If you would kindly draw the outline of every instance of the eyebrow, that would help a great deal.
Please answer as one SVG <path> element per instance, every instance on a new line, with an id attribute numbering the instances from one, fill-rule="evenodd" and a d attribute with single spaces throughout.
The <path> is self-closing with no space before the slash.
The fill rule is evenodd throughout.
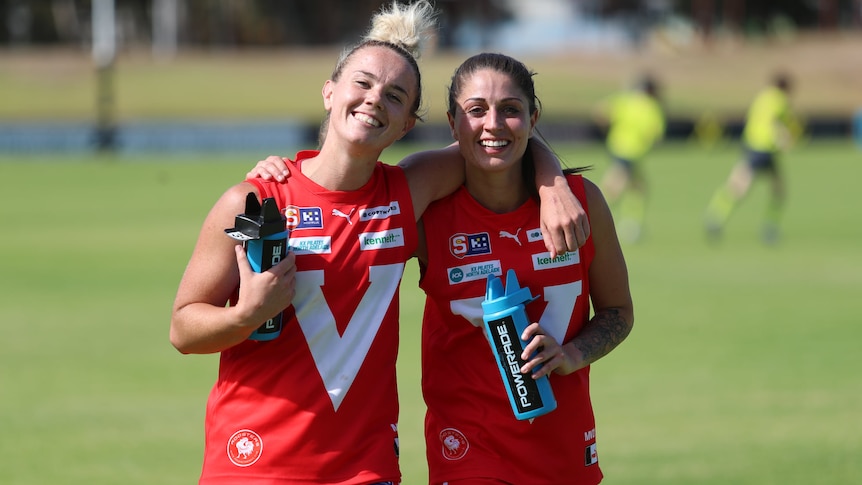
<path id="1" fill-rule="evenodd" d="M 370 72 L 362 70 L 358 70 L 356 73 L 364 75 L 379 82 L 379 78 L 377 76 Z M 396 84 L 392 84 L 392 88 L 402 93 L 409 98 L 409 93 L 405 88 L 400 85 Z"/>
<path id="2" fill-rule="evenodd" d="M 500 101 L 505 102 L 509 102 L 516 101 L 521 104 L 525 104 L 525 99 L 515 96 L 511 97 L 505 98 Z M 480 97 L 473 97 L 465 99 L 465 102 L 474 102 L 478 101 L 480 102 L 487 103 L 487 99 Z"/>

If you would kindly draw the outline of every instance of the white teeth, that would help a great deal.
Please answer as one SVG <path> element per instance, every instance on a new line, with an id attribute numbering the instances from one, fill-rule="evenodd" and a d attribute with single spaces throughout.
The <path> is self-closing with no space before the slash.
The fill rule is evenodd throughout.
<path id="1" fill-rule="evenodd" d="M 355 113 L 354 116 L 356 119 L 372 126 L 377 127 L 381 126 L 381 123 L 373 117 L 360 113 Z"/>
<path id="2" fill-rule="evenodd" d="M 480 145 L 487 147 L 502 147 L 508 145 L 509 141 L 499 140 L 482 140 Z"/>

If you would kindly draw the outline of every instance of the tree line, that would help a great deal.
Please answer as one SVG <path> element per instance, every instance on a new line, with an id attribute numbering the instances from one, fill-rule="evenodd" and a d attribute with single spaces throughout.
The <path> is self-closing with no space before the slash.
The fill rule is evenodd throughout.
<path id="1" fill-rule="evenodd" d="M 231 47 L 236 46 L 329 45 L 356 38 L 366 26 L 371 13 L 389 0 L 114 0 L 117 30 L 121 43 L 128 45 L 151 43 L 165 12 L 173 16 L 175 42 L 181 46 Z M 720 30 L 733 32 L 743 35 L 768 33 L 772 26 L 783 22 L 798 29 L 859 29 L 862 24 L 862 0 L 756 0 L 560 0 L 571 3 L 583 16 L 600 21 L 626 19 L 635 21 L 634 29 L 649 28 L 650 24 L 672 16 L 687 19 L 706 38 Z M 91 39 L 91 13 L 96 0 L 0 0 L 0 46 L 86 44 Z M 454 29 L 466 22 L 480 30 L 512 19 L 511 2 L 528 0 L 435 0 L 435 4 L 441 12 L 439 42 L 444 48 L 455 43 Z"/>

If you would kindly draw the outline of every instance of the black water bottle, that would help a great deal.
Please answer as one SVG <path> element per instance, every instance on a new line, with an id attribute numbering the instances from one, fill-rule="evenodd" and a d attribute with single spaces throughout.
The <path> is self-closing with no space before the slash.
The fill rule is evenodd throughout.
<path id="1" fill-rule="evenodd" d="M 287 243 L 288 233 L 286 226 L 286 218 L 279 212 L 275 198 L 265 198 L 262 207 L 254 193 L 250 192 L 246 197 L 245 213 L 236 215 L 234 228 L 224 229 L 228 236 L 242 242 L 250 265 L 255 272 L 263 272 L 278 264 L 286 256 L 288 249 Z M 266 321 L 250 335 L 249 339 L 261 341 L 273 340 L 280 335 L 282 328 L 282 315 L 280 311 L 279 314 Z"/>

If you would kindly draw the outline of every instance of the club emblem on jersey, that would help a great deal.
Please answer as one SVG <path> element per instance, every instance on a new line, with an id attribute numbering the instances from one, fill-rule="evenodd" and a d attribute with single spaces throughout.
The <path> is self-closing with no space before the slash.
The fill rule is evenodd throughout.
<path id="1" fill-rule="evenodd" d="M 518 228 L 518 230 L 513 234 L 507 231 L 500 231 L 498 235 L 502 238 L 509 238 L 514 240 L 518 245 L 518 246 L 522 246 L 519 236 L 521 229 L 522 228 Z"/>
<path id="2" fill-rule="evenodd" d="M 469 256 L 482 255 L 491 253 L 490 242 L 490 238 L 487 232 L 471 234 L 458 233 L 450 237 L 450 250 L 452 255 L 460 259 Z"/>
<path id="3" fill-rule="evenodd" d="M 263 445 L 261 437 L 253 431 L 245 429 L 233 434 L 228 441 L 227 446 L 227 453 L 229 458 L 236 466 L 245 467 L 252 465 L 259 459 L 262 453 Z"/>
<path id="4" fill-rule="evenodd" d="M 307 207 L 287 206 L 284 211 L 286 219 L 286 226 L 290 231 L 305 229 L 318 229 L 323 228 L 322 210 L 318 207 Z"/>
<path id="5" fill-rule="evenodd" d="M 469 448 L 469 443 L 463 433 L 456 429 L 452 428 L 446 428 L 441 431 L 439 436 L 442 446 L 441 450 L 444 457 L 448 460 L 460 460 L 465 456 Z"/>

